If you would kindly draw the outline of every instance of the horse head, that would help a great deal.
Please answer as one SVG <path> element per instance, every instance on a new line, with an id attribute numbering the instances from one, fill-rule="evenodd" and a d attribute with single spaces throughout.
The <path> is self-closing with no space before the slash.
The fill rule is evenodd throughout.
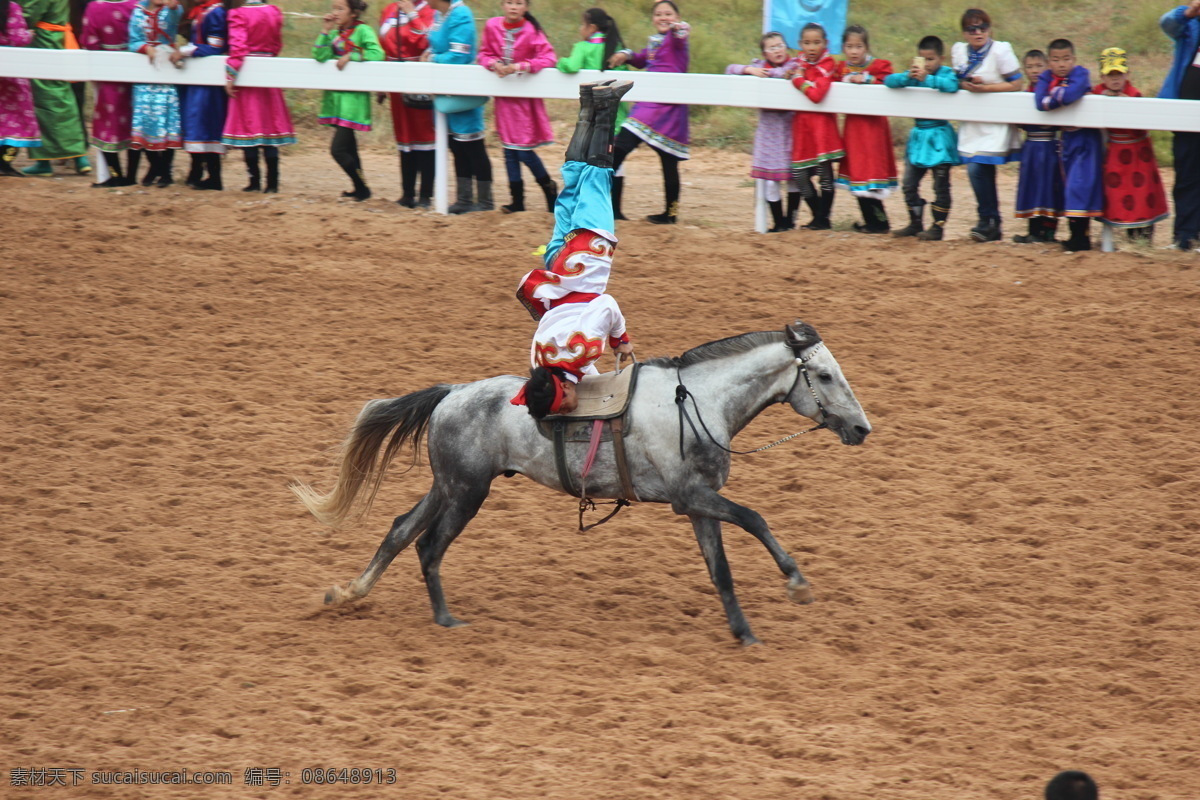
<path id="1" fill-rule="evenodd" d="M 798 320 L 784 329 L 786 345 L 793 351 L 799 373 L 795 383 L 786 400 L 796 412 L 826 426 L 838 435 L 844 445 L 860 445 L 871 431 L 871 427 L 862 408 L 836 360 L 815 329 L 810 325 Z"/>

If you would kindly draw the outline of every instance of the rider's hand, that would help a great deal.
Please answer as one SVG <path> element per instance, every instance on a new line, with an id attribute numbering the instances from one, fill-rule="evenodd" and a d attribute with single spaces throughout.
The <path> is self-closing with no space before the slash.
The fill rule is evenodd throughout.
<path id="1" fill-rule="evenodd" d="M 632 360 L 634 353 L 632 342 L 624 342 L 615 349 L 619 365 L 626 360 Z"/>

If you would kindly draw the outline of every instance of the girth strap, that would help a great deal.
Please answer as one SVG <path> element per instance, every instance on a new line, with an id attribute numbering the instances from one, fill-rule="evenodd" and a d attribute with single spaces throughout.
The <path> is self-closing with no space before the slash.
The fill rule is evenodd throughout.
<path id="1" fill-rule="evenodd" d="M 567 493 L 576 497 L 581 497 L 580 492 L 576 487 L 567 467 L 566 460 L 565 446 L 566 420 L 555 420 L 553 424 L 553 438 L 555 465 L 562 488 Z"/>

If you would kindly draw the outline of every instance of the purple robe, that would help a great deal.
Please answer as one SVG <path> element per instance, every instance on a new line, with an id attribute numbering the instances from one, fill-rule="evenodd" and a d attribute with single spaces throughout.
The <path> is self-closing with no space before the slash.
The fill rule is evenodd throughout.
<path id="1" fill-rule="evenodd" d="M 623 128 L 629 130 L 651 146 L 682 159 L 689 158 L 689 107 L 685 105 L 645 102 L 635 103 Z M 657 34 L 651 36 L 647 47 L 640 52 L 631 54 L 626 63 L 637 68 L 643 68 L 651 72 L 687 72 L 689 60 L 688 36 L 690 27 L 685 23 L 680 23 L 678 28 L 665 35 Z"/>
<path id="2" fill-rule="evenodd" d="M 92 122 L 91 144 L 103 151 L 117 152 L 130 147 L 132 114 L 131 85 L 127 83 L 95 82 L 95 104 Z M 129 20 L 139 0 L 94 0 L 85 7 L 82 34 L 78 42 L 83 49 L 99 51 L 123 52 L 128 50 L 129 32 Z"/>

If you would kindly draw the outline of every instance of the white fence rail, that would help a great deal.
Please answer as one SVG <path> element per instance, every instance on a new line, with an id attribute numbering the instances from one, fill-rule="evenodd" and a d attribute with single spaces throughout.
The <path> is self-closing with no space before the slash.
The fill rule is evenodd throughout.
<path id="1" fill-rule="evenodd" d="M 927 89 L 892 90 L 885 87 L 835 84 L 822 104 L 813 104 L 786 81 L 711 74 L 630 72 L 621 74 L 636 81 L 626 100 L 743 107 L 787 109 L 974 121 L 1200 132 L 1200 102 L 1090 96 L 1067 108 L 1046 112 L 1036 110 L 1029 93 L 943 93 Z M 552 69 L 533 75 L 500 77 L 477 66 L 378 62 L 352 63 L 340 72 L 332 61 L 321 64 L 311 59 L 249 57 L 239 75 L 238 85 L 249 86 L 574 99 L 580 83 L 616 75 L 587 70 L 571 76 Z M 157 70 L 143 55 L 80 50 L 64 51 L 0 47 L 0 75 L 10 77 L 220 86 L 225 80 L 223 57 L 188 60 L 184 69 Z M 448 197 L 444 119 L 438 114 L 438 160 L 435 207 L 444 214 Z"/>

